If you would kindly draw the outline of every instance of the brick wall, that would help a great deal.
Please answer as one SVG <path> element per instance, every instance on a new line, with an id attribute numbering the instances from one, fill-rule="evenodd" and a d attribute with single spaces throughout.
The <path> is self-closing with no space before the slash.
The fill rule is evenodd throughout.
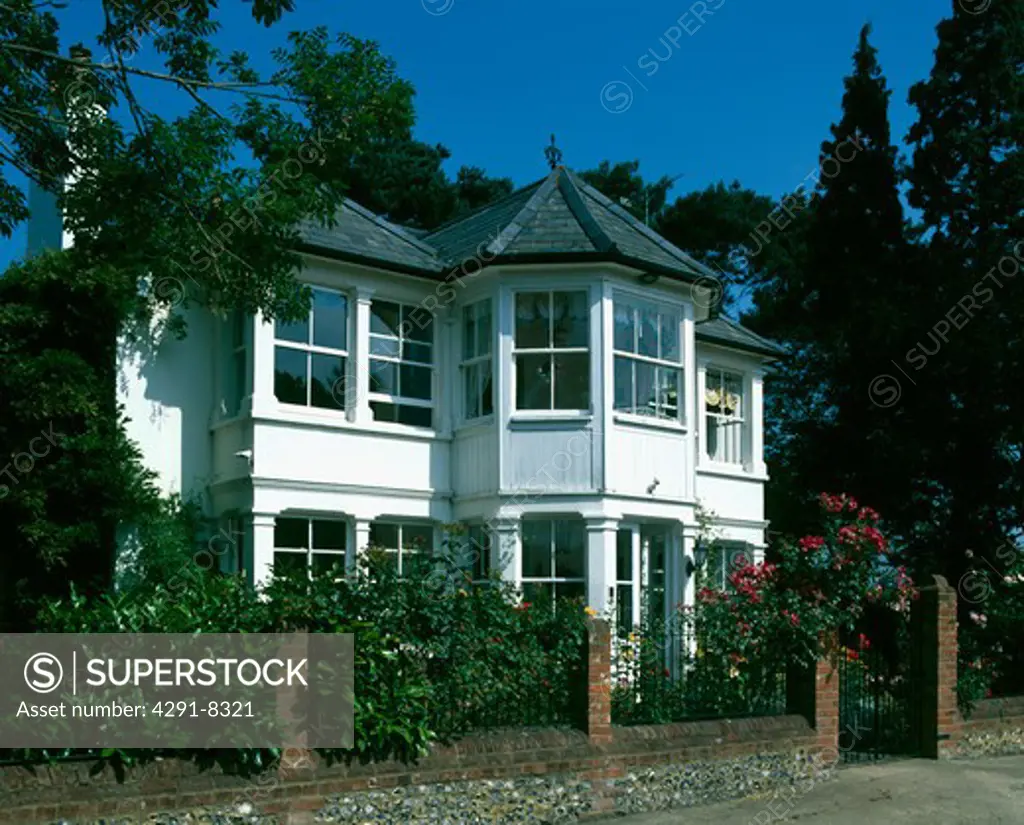
<path id="1" fill-rule="evenodd" d="M 122 785 L 109 772 L 90 778 L 88 763 L 55 765 L 30 772 L 21 768 L 0 768 L 0 824 L 32 825 L 54 821 L 93 822 L 105 817 L 143 820 L 157 812 L 192 810 L 249 811 L 287 823 L 307 823 L 341 797 L 402 789 L 440 787 L 445 783 L 477 783 L 500 780 L 531 787 L 534 778 L 549 778 L 544 792 L 560 799 L 556 788 L 569 788 L 580 818 L 610 813 L 622 808 L 621 794 L 630 792 L 629 809 L 644 809 L 644 784 L 625 781 L 641 770 L 654 777 L 658 766 L 692 766 L 698 777 L 711 766 L 732 760 L 742 768 L 743 760 L 778 755 L 780 765 L 800 767 L 800 759 L 837 746 L 836 680 L 827 665 L 820 666 L 804 694 L 805 711 L 779 717 L 691 722 L 668 725 L 616 728 L 611 726 L 610 631 L 605 621 L 589 621 L 585 669 L 581 683 L 586 714 L 579 729 L 479 734 L 437 749 L 414 766 L 397 762 L 327 766 L 306 752 L 290 752 L 278 772 L 247 780 L 213 771 L 203 773 L 175 761 L 161 761 L 129 772 Z"/>
<path id="2" fill-rule="evenodd" d="M 611 725 L 610 630 L 604 621 L 589 622 L 584 670 L 580 679 L 582 717 L 578 730 L 507 731 L 475 735 L 437 749 L 416 764 L 384 763 L 327 766 L 305 751 L 290 752 L 279 770 L 250 780 L 206 772 L 170 759 L 131 770 L 120 785 L 109 772 L 90 777 L 88 763 L 64 764 L 36 769 L 0 768 L 0 825 L 32 825 L 61 821 L 78 823 L 150 821 L 157 812 L 195 811 L 240 814 L 253 823 L 360 822 L 369 806 L 378 822 L 431 821 L 411 815 L 418 804 L 432 811 L 469 803 L 460 822 L 522 822 L 524 798 L 538 821 L 569 822 L 598 815 L 649 810 L 772 791 L 774 786 L 798 783 L 808 772 L 839 761 L 839 679 L 830 662 L 823 659 L 812 668 L 790 670 L 787 716 L 618 728 Z M 1024 751 L 1024 699 L 983 701 L 969 720 L 962 720 L 956 707 L 956 593 L 938 576 L 915 603 L 912 618 L 921 699 L 918 720 L 922 752 L 936 757 Z"/>

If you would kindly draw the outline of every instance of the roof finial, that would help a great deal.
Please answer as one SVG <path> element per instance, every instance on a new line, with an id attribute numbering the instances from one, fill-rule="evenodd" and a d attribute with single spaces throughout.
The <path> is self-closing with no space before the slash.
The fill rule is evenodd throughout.
<path id="1" fill-rule="evenodd" d="M 544 149 L 545 156 L 552 171 L 561 166 L 562 162 L 563 153 L 556 145 L 555 135 L 552 132 L 550 140 L 550 145 Z"/>

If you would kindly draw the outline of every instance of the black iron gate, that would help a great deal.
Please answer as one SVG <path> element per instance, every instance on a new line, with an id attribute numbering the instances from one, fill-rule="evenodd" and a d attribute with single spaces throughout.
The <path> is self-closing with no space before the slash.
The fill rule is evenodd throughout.
<path id="1" fill-rule="evenodd" d="M 920 646 L 913 643 L 908 613 L 869 604 L 855 631 L 840 636 L 839 661 L 839 750 L 843 762 L 852 763 L 918 755 L 920 737 L 917 729 L 918 695 Z"/>

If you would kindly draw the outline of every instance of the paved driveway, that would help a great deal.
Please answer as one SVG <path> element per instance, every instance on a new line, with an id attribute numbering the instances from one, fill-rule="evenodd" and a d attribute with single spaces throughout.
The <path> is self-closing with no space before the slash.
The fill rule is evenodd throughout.
<path id="1" fill-rule="evenodd" d="M 622 825 L 764 825 L 785 821 L 823 825 L 860 825 L 864 823 L 883 823 L 895 825 L 1024 825 L 1024 756 L 1013 756 L 956 762 L 916 760 L 898 761 L 839 769 L 834 780 L 817 785 L 802 795 L 747 800 L 616 819 Z M 773 817 L 769 805 L 777 812 Z"/>

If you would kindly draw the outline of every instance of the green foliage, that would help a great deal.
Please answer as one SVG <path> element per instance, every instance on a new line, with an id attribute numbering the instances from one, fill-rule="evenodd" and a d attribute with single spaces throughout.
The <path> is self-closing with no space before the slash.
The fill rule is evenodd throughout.
<path id="1" fill-rule="evenodd" d="M 213 575 L 189 577 L 185 587 L 164 586 L 90 598 L 73 593 L 70 599 L 46 604 L 37 618 L 39 631 L 73 633 L 212 633 L 277 632 L 354 633 L 356 638 L 355 703 L 355 748 L 319 750 L 327 760 L 416 760 L 435 741 L 449 741 L 480 727 L 570 724 L 574 711 L 574 691 L 578 688 L 586 620 L 582 605 L 573 603 L 556 610 L 519 605 L 511 588 L 499 581 L 450 588 L 446 570 L 417 581 L 400 580 L 382 552 L 370 551 L 353 574 L 346 578 L 340 569 L 312 577 L 275 578 L 263 597 L 238 578 Z M 271 764 L 280 755 L 274 750 L 214 751 L 177 751 L 174 755 L 206 765 L 217 763 L 233 771 L 250 772 Z M 154 757 L 156 752 L 112 750 L 104 759 L 125 764 Z"/>
<path id="2" fill-rule="evenodd" d="M 960 583 L 960 601 L 964 606 L 958 630 L 959 671 L 958 676 L 958 699 L 962 711 L 969 714 L 978 700 L 985 698 L 1024 695 L 1024 636 L 1020 633 L 1024 620 L 1024 552 L 1015 546 L 1007 545 L 997 551 L 996 558 L 1001 566 L 993 568 L 983 562 L 967 573 Z"/>
<path id="3" fill-rule="evenodd" d="M 836 653 L 835 640 L 855 633 L 867 607 L 906 614 L 914 594 L 906 570 L 893 564 L 889 542 L 877 527 L 878 515 L 849 497 L 820 495 L 817 532 L 795 542 L 780 540 L 774 549 L 774 562 L 745 563 L 730 572 L 726 591 L 705 587 L 698 592 L 696 605 L 684 607 L 666 623 L 657 618 L 647 619 L 640 631 L 619 642 L 613 666 L 613 715 L 625 723 L 667 722 L 685 718 L 780 713 L 786 711 L 786 666 L 811 667 L 823 655 Z"/>

